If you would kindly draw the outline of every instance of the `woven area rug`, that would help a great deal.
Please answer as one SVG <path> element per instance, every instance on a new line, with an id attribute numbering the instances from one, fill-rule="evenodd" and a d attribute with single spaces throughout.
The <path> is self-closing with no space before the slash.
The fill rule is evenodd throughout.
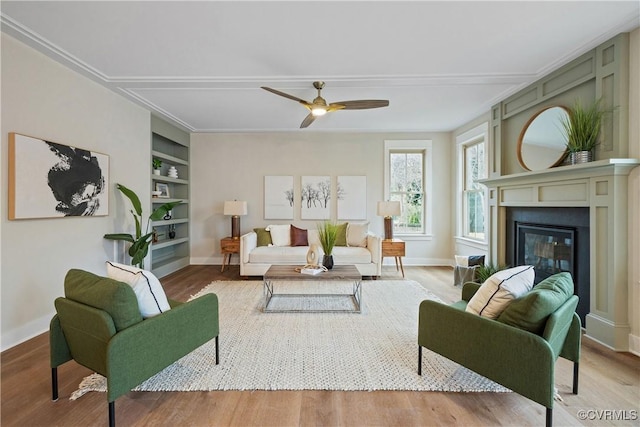
<path id="1" fill-rule="evenodd" d="M 439 299 L 416 282 L 407 280 L 362 281 L 362 313 L 263 313 L 264 294 L 261 281 L 216 281 L 207 286 L 192 298 L 211 292 L 218 294 L 220 309 L 220 365 L 215 365 L 214 340 L 209 342 L 138 386 L 134 391 L 282 390 L 397 390 L 475 392 L 507 392 L 505 388 L 445 358 L 425 349 L 423 353 L 423 375 L 417 376 L 417 340 L 418 306 L 423 299 Z M 96 374 L 86 378 L 71 398 L 76 398 L 88 391 L 105 391 L 106 379 Z M 315 286 L 311 282 L 287 283 L 290 288 Z"/>

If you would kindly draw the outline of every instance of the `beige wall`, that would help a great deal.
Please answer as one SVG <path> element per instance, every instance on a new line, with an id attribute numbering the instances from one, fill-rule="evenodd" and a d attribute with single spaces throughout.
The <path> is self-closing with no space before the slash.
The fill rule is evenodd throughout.
<path id="1" fill-rule="evenodd" d="M 271 223 L 291 223 L 306 228 L 316 228 L 316 221 L 301 221 L 299 208 L 294 211 L 294 221 L 265 220 L 263 213 L 263 184 L 265 175 L 294 175 L 294 187 L 299 193 L 300 177 L 304 175 L 330 175 L 334 183 L 338 175 L 365 175 L 367 179 L 367 211 L 372 231 L 383 235 L 383 219 L 376 215 L 376 203 L 383 199 L 383 140 L 405 140 L 428 139 L 433 140 L 433 195 L 427 195 L 434 207 L 433 237 L 427 241 L 407 241 L 406 264 L 449 264 L 451 256 L 450 170 L 452 166 L 449 133 L 411 133 L 393 134 L 329 133 L 304 131 L 291 133 L 192 134 L 191 143 L 191 255 L 193 264 L 220 264 L 219 239 L 230 234 L 230 219 L 222 215 L 223 201 L 228 200 L 247 200 L 249 214 L 241 219 L 242 232 Z M 332 219 L 336 219 L 336 204 L 332 203 Z"/>
<path id="2" fill-rule="evenodd" d="M 640 167 L 636 167 L 629 176 L 629 263 L 630 268 L 629 275 L 629 320 L 631 324 L 631 333 L 629 341 L 630 351 L 640 356 Z M 629 154 L 631 158 L 640 158 L 640 29 L 635 29 L 630 36 L 630 75 L 629 136 Z"/>
<path id="3" fill-rule="evenodd" d="M 1 100 L 2 168 L 1 257 L 1 346 L 3 350 L 46 330 L 54 311 L 53 300 L 63 294 L 63 281 L 65 273 L 71 268 L 81 268 L 100 274 L 105 272 L 104 261 L 113 257 L 113 245 L 102 238 L 105 233 L 124 230 L 129 208 L 115 191 L 114 182 L 121 182 L 135 189 L 143 200 L 150 200 L 149 178 L 150 128 L 150 114 L 117 94 L 64 67 L 7 35 L 1 34 Z M 8 132 L 15 132 L 104 153 L 110 155 L 110 215 L 103 217 L 83 217 L 8 221 L 6 202 L 8 197 L 6 180 Z"/>

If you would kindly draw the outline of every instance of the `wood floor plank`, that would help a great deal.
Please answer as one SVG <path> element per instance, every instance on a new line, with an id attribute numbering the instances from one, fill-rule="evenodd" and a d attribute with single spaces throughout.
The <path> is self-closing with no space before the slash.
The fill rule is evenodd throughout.
<path id="1" fill-rule="evenodd" d="M 303 391 L 223 391 L 201 392 L 132 392 L 116 400 L 116 419 L 120 426 L 358 426 L 427 426 L 448 425 L 485 426 L 540 425 L 544 423 L 545 410 L 542 406 L 514 393 L 458 393 L 391 391 L 358 392 L 307 390 Z M 45 333 L 3 352 L 1 358 L 0 425 L 5 426 L 101 426 L 107 425 L 107 402 L 104 393 L 89 393 L 75 401 L 69 401 L 69 397 L 89 370 L 71 361 L 59 368 L 60 398 L 56 403 L 51 401 L 48 334 Z M 618 420 L 609 419 L 581 420 L 579 416 L 581 410 L 622 411 L 629 415 L 640 413 L 640 358 L 628 353 L 616 353 L 585 337 L 583 341 L 580 369 L 580 393 L 576 396 L 571 393 L 573 363 L 560 359 L 556 366 L 556 383 L 563 401 L 555 403 L 554 426 L 639 426 L 638 419 Z M 220 266 L 202 265 L 187 267 L 161 280 L 168 297 L 184 302 L 210 282 L 216 280 L 240 280 L 238 265 L 231 266 L 221 273 Z M 447 267 L 405 267 L 406 279 L 416 281 L 447 303 L 459 300 L 461 289 L 453 285 L 453 270 Z M 383 266 L 383 280 L 402 280 L 401 274 L 392 266 Z"/>

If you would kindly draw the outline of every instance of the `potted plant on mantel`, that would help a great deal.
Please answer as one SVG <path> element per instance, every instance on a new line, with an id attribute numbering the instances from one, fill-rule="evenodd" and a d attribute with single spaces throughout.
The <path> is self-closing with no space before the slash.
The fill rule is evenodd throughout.
<path id="1" fill-rule="evenodd" d="M 130 200 L 133 207 L 132 214 L 134 218 L 136 230 L 135 236 L 125 233 L 105 234 L 103 237 L 110 240 L 120 240 L 129 242 L 131 245 L 128 252 L 131 257 L 131 264 L 140 268 L 144 268 L 144 259 L 148 253 L 154 232 L 149 230 L 151 221 L 157 221 L 164 218 L 166 214 L 183 201 L 167 202 L 153 211 L 148 218 L 144 236 L 141 227 L 142 217 L 142 207 L 139 198 L 136 193 L 121 184 L 117 184 L 117 188 Z"/>
<path id="2" fill-rule="evenodd" d="M 601 108 L 601 98 L 588 107 L 584 107 L 579 99 L 576 101 L 568 116 L 562 119 L 561 124 L 567 135 L 567 150 L 569 154 L 570 163 L 575 164 L 591 162 L 594 158 L 594 149 L 599 143 L 599 138 L 602 125 L 602 121 L 607 110 Z"/>
<path id="3" fill-rule="evenodd" d="M 333 266 L 333 261 L 332 252 L 336 242 L 337 234 L 338 229 L 336 225 L 326 220 L 325 222 L 318 224 L 318 232 L 320 243 L 322 247 L 324 252 L 323 261 L 323 266 L 330 270 Z"/>

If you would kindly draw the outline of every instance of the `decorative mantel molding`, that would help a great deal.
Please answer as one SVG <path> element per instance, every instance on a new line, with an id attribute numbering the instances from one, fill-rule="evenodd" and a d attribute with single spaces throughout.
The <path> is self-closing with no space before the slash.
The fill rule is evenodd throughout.
<path id="1" fill-rule="evenodd" d="M 494 262 L 504 263 L 506 256 L 506 209 L 513 206 L 540 207 L 589 207 L 590 228 L 590 305 L 585 324 L 586 335 L 618 351 L 628 351 L 628 336 L 630 332 L 628 298 L 628 174 L 640 164 L 640 159 L 606 159 L 584 164 L 557 167 L 545 170 L 513 174 L 482 180 L 489 191 L 490 256 Z"/>
<path id="2" fill-rule="evenodd" d="M 640 159 L 624 158 L 626 159 L 607 159 L 581 164 L 562 166 L 536 171 L 526 172 L 492 178 L 478 181 L 488 187 L 494 187 L 521 184 L 531 182 L 544 182 L 561 179 L 559 180 L 582 178 L 588 178 L 596 176 L 609 175 L 628 175 L 632 169 L 640 165 Z"/>

